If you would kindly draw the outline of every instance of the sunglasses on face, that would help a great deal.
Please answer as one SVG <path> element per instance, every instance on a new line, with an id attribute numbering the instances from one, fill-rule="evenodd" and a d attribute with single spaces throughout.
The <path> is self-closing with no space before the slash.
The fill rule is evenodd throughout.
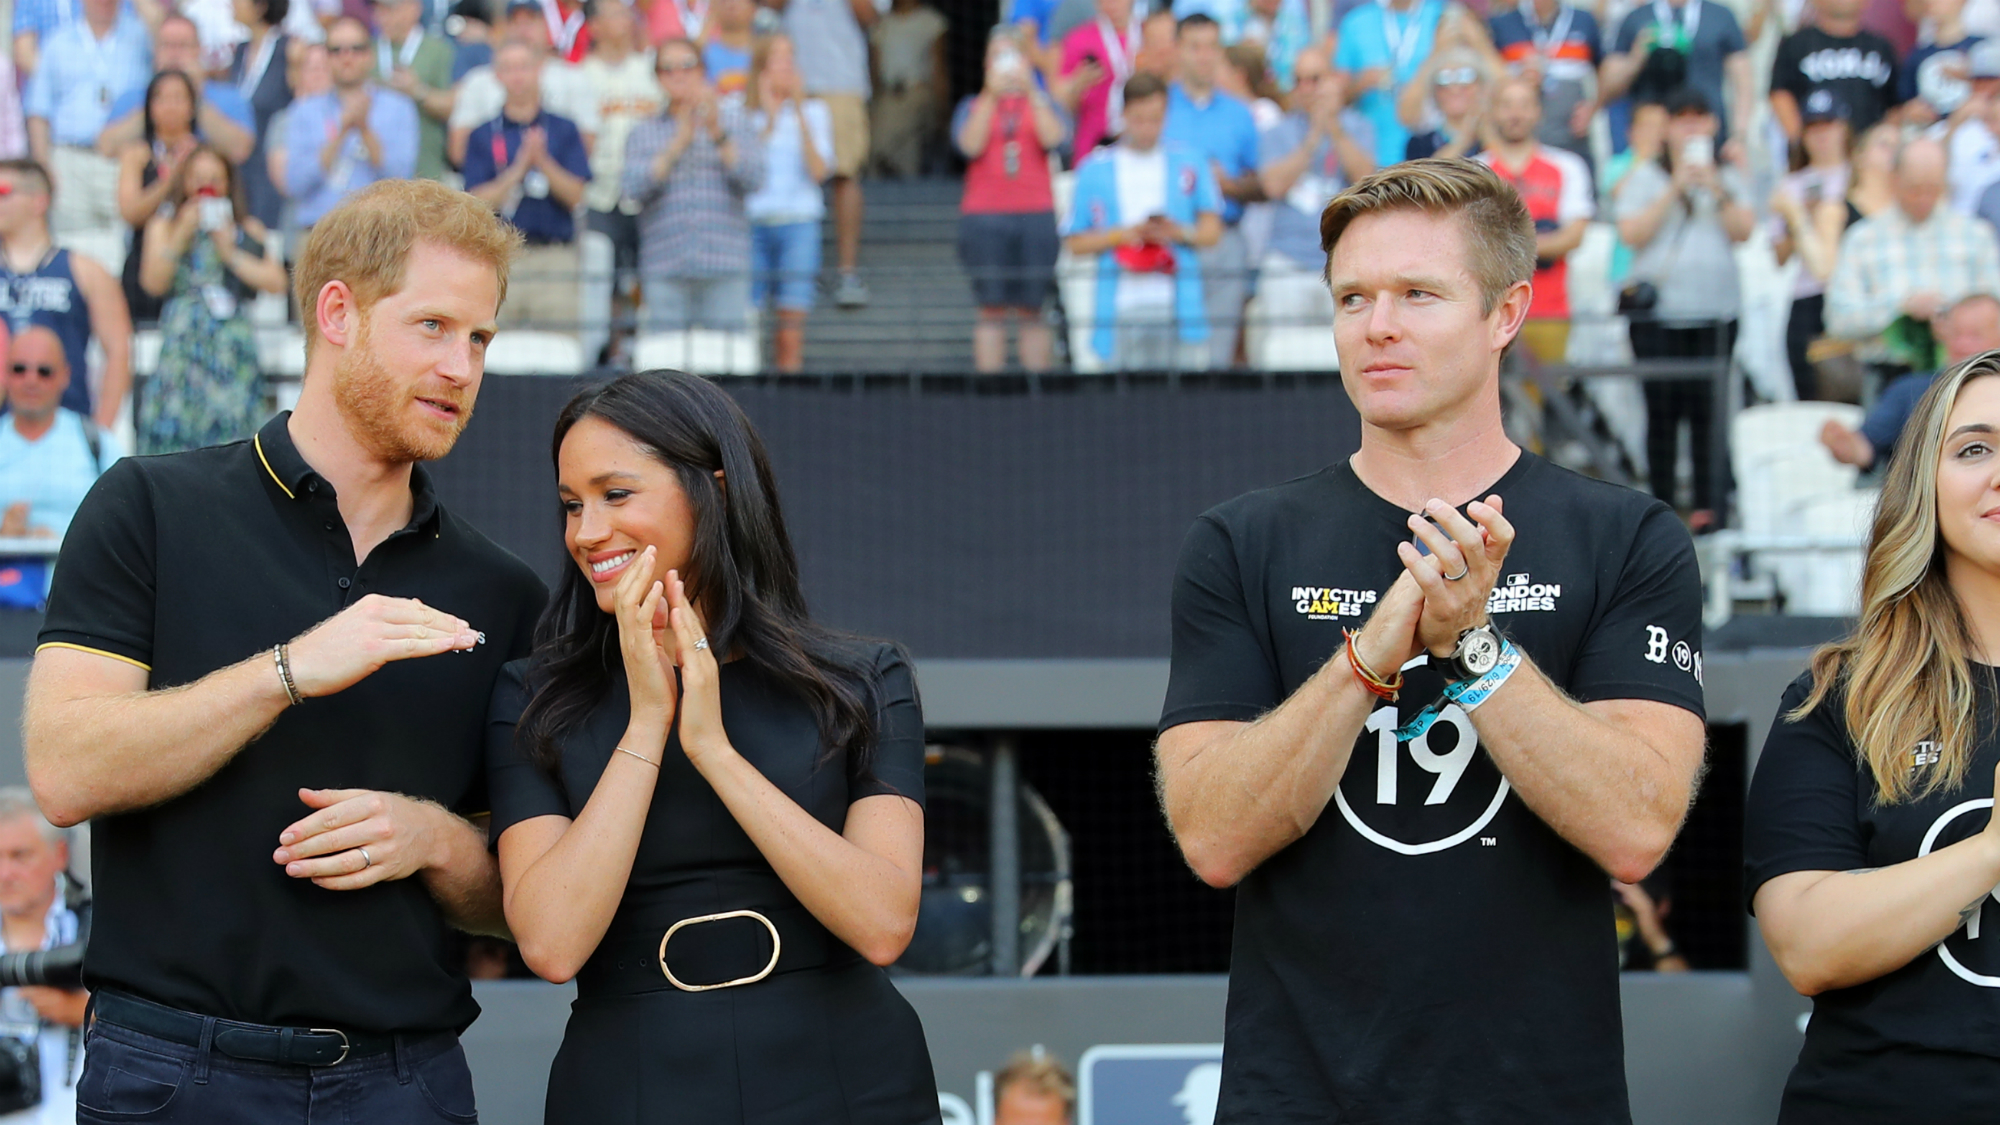
<path id="1" fill-rule="evenodd" d="M 696 60 L 689 59 L 679 62 L 661 61 L 656 68 L 658 73 L 667 74 L 689 71 L 698 69 L 702 64 Z"/>
<path id="2" fill-rule="evenodd" d="M 57 374 L 57 370 L 54 366 L 47 364 L 40 364 L 32 365 L 22 362 L 11 363 L 11 374 L 17 377 L 25 376 L 31 372 L 43 379 L 51 379 Z"/>
<path id="3" fill-rule="evenodd" d="M 328 55 L 360 54 L 365 53 L 369 47 L 366 43 L 360 44 L 329 44 L 327 48 Z"/>
<path id="4" fill-rule="evenodd" d="M 1454 68 L 1440 71 L 1435 75 L 1434 84 L 1439 87 L 1476 84 L 1479 80 L 1479 74 L 1477 69 L 1469 68 Z"/>

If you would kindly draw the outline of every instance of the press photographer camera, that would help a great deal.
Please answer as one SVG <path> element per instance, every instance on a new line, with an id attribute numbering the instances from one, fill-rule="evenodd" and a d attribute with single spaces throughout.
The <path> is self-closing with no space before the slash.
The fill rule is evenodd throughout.
<path id="1" fill-rule="evenodd" d="M 66 874 L 71 861 L 68 834 L 47 823 L 25 787 L 0 787 L 0 932 L 4 932 L 6 951 L 0 953 L 0 1116 L 34 1110 L 27 1117 L 46 1122 L 75 1120 L 73 1081 L 81 1059 L 81 1033 L 86 997 L 81 988 L 82 953 L 89 936 L 91 909 L 85 890 Z"/>

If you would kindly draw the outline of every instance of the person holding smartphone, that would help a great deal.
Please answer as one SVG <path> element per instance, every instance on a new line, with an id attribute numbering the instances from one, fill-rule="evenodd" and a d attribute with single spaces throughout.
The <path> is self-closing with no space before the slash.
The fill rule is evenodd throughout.
<path id="1" fill-rule="evenodd" d="M 1733 161 L 1718 162 L 1717 141 L 1719 122 L 1705 93 L 1689 85 L 1666 98 L 1666 141 L 1658 162 L 1634 167 L 1618 196 L 1616 215 L 1620 236 L 1635 252 L 1630 278 L 1648 282 L 1655 297 L 1649 307 L 1628 309 L 1630 337 L 1636 359 L 1726 358 L 1733 348 L 1742 297 L 1732 247 L 1750 236 L 1756 222 L 1747 173 Z M 1713 480 L 1710 455 L 1712 386 L 1705 375 L 1698 380 L 1648 380 L 1644 386 L 1648 409 L 1647 444 L 1651 492 L 1684 512 L 1692 529 L 1702 530 L 1713 524 L 1719 483 Z M 1675 491 L 1678 431 L 1684 420 L 1691 430 L 1694 491 L 1690 504 L 1679 504 Z"/>
<path id="2" fill-rule="evenodd" d="M 160 319 L 162 339 L 159 363 L 139 403 L 136 421 L 138 451 L 145 454 L 174 452 L 248 438 L 265 418 L 264 397 L 254 332 L 245 313 L 256 292 L 284 293 L 288 281 L 283 263 L 270 255 L 266 229 L 244 206 L 238 168 L 210 146 L 199 144 L 178 165 L 168 206 L 148 221 L 138 280 L 148 294 L 164 299 Z"/>

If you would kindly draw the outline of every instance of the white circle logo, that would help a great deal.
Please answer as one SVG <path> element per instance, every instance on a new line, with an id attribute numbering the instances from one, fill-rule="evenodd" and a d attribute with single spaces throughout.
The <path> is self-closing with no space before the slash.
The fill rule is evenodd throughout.
<path id="1" fill-rule="evenodd" d="M 1676 665 L 1680 670 L 1686 672 L 1691 670 L 1693 659 L 1691 647 L 1684 641 L 1676 643 L 1673 649 L 1673 658 Z"/>
<path id="2" fill-rule="evenodd" d="M 1991 797 L 1966 801 L 1946 811 L 1935 821 L 1926 834 L 1917 853 L 1918 858 L 1930 853 L 1942 831 L 1949 823 L 1967 813 L 1983 809 L 1991 809 L 1995 802 Z M 1977 973 L 1963 965 L 1948 948 L 1949 935 L 1945 942 L 1940 942 L 1936 948 L 1940 958 L 1953 973 L 1972 984 L 1989 988 L 2000 988 L 2000 977 Z M 1978 938 L 1980 915 L 1975 913 L 1964 928 L 1969 938 Z M 2000 902 L 2000 888 L 1996 888 L 1988 896 Z"/>
<path id="3" fill-rule="evenodd" d="M 1401 855 L 1421 855 L 1447 850 L 1472 838 L 1491 822 L 1506 800 L 1511 785 L 1487 757 L 1478 753 L 1478 735 L 1469 717 L 1456 705 L 1446 705 L 1430 728 L 1405 742 L 1397 738 L 1398 711 L 1394 706 L 1383 706 L 1371 714 L 1333 799 L 1346 822 L 1365 839 Z M 1415 840 L 1399 838 L 1365 821 L 1346 791 L 1351 781 L 1359 794 L 1368 791 L 1372 769 L 1373 808 L 1386 808 L 1383 815 L 1396 821 L 1403 835 L 1417 836 Z M 1367 733 L 1375 733 L 1375 754 L 1365 753 Z M 1495 784 L 1490 800 L 1480 801 L 1485 784 Z M 1416 772 L 1403 768 L 1406 759 L 1416 767 Z M 1438 750 L 1433 740 L 1450 748 Z"/>

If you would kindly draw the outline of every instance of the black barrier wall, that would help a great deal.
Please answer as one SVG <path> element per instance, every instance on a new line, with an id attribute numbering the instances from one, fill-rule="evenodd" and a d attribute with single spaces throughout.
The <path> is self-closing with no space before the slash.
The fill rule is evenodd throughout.
<path id="1" fill-rule="evenodd" d="M 1169 654 L 1169 591 L 1181 540 L 1197 514 L 1240 493 L 1308 474 L 1348 456 L 1359 446 L 1359 420 L 1338 384 L 1247 390 L 1161 386 L 1035 394 L 889 391 L 725 383 L 767 442 L 815 615 L 833 626 L 897 640 L 925 658 L 1160 658 Z M 452 455 L 433 467 L 444 502 L 553 579 L 564 562 L 549 446 L 555 416 L 581 380 L 519 377 L 487 379 L 480 392 L 476 418 Z"/>

